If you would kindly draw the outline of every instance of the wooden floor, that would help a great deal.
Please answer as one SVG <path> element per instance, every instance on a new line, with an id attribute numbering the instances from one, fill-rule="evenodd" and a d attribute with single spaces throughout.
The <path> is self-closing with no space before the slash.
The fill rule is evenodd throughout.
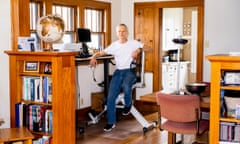
<path id="1" fill-rule="evenodd" d="M 103 128 L 106 122 L 106 119 L 104 118 L 97 124 L 96 124 L 88 126 L 85 125 L 84 132 L 85 133 L 81 134 L 79 132 L 77 128 L 77 144 L 167 144 L 167 132 L 165 131 L 160 131 L 157 126 L 154 128 L 145 133 L 144 134 L 142 125 L 131 116 L 119 116 L 118 121 L 115 128 L 110 132 L 105 132 L 104 133 Z M 146 120 L 150 123 L 157 120 L 157 113 L 152 113 L 154 114 L 149 114 L 145 116 Z M 190 144 L 194 137 L 195 136 L 189 135 L 185 136 L 184 137 L 184 144 Z M 204 134 L 200 139 L 201 141 L 205 141 L 206 144 L 207 142 L 208 137 L 206 133 L 205 136 Z M 181 138 L 177 135 L 177 139 Z"/>

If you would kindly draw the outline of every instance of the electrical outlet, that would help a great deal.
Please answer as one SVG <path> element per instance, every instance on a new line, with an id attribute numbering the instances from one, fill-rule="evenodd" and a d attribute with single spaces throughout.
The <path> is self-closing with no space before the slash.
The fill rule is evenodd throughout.
<path id="1" fill-rule="evenodd" d="M 205 40 L 204 44 L 204 48 L 209 48 L 209 40 Z"/>
<path id="2" fill-rule="evenodd" d="M 83 105 L 84 101 L 82 97 L 80 100 L 81 105 Z"/>

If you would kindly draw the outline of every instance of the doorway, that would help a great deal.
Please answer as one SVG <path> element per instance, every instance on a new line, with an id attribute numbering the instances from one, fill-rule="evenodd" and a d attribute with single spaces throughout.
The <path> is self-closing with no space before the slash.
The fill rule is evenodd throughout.
<path id="1" fill-rule="evenodd" d="M 196 7 L 179 7 L 177 8 L 162 8 L 162 41 L 160 53 L 160 57 L 162 57 L 162 85 L 163 89 L 171 89 L 174 91 L 178 90 L 178 86 L 181 89 L 185 89 L 185 85 L 189 82 L 193 82 L 197 81 L 196 77 L 197 47 L 197 17 L 198 12 Z M 187 43 L 183 45 L 176 44 L 172 41 L 177 38 L 187 39 Z M 177 77 L 179 71 L 181 77 Z M 180 62 L 177 62 L 179 55 Z M 180 49 L 178 52 L 178 47 Z"/>
<path id="2" fill-rule="evenodd" d="M 196 52 L 197 56 L 195 64 L 196 72 L 194 77 L 193 75 L 195 81 L 202 81 L 203 54 L 203 39 L 204 31 L 203 27 L 204 21 L 204 0 L 175 0 L 177 1 L 172 1 L 150 2 L 140 2 L 134 4 L 135 18 L 134 22 L 135 26 L 134 32 L 135 38 L 141 40 L 142 42 L 152 46 L 152 52 L 150 52 L 151 58 L 147 59 L 146 64 L 152 66 L 151 69 L 147 69 L 146 68 L 147 72 L 152 72 L 153 76 L 153 91 L 158 91 L 162 89 L 162 56 L 164 55 L 162 50 L 163 24 L 162 20 L 163 14 L 163 8 L 195 8 L 197 12 L 197 21 L 196 36 L 197 34 L 196 41 Z"/>

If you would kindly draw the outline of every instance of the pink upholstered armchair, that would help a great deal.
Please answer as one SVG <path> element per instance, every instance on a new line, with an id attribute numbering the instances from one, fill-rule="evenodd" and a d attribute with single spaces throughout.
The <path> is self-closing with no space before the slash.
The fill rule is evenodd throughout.
<path id="1" fill-rule="evenodd" d="M 168 142 L 171 143 L 176 143 L 176 133 L 183 134 L 196 134 L 196 136 L 198 136 L 209 129 L 209 124 L 207 120 L 201 120 L 200 105 L 200 97 L 196 95 L 181 95 L 169 94 L 165 94 L 158 92 L 157 94 L 156 92 L 157 103 L 159 107 L 159 125 L 160 123 L 159 129 L 168 131 Z M 162 122 L 162 118 L 166 118 L 166 121 Z"/>

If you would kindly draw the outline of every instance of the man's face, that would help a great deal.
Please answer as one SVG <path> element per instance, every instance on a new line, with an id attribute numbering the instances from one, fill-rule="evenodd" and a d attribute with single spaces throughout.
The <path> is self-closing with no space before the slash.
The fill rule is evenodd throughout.
<path id="1" fill-rule="evenodd" d="M 128 35 L 128 32 L 125 26 L 118 26 L 117 29 L 117 35 L 119 39 L 126 39 Z"/>

